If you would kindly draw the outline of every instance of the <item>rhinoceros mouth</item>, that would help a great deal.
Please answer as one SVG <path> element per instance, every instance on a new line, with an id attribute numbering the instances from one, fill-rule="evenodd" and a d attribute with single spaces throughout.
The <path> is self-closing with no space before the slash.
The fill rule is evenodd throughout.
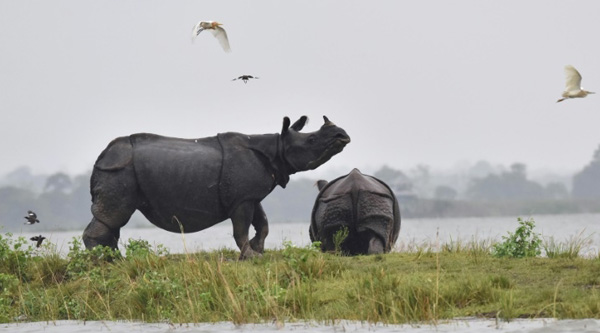
<path id="1" fill-rule="evenodd" d="M 350 138 L 336 138 L 325 150 L 317 159 L 308 163 L 307 166 L 308 169 L 313 170 L 319 166 L 326 162 L 333 156 L 337 154 L 342 151 L 347 144 L 350 143 Z"/>

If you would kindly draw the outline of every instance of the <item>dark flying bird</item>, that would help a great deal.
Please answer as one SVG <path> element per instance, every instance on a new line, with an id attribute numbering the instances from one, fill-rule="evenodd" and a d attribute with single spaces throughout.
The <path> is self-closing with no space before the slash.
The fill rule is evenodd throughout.
<path id="1" fill-rule="evenodd" d="M 31 242 L 32 241 L 38 242 L 36 244 L 36 246 L 38 249 L 41 245 L 44 239 L 47 239 L 41 235 L 37 236 L 35 236 L 30 238 Z"/>
<path id="2" fill-rule="evenodd" d="M 243 80 L 245 84 L 246 84 L 249 79 L 259 79 L 259 77 L 257 77 L 250 75 L 243 75 L 236 78 L 235 78 L 231 81 L 239 80 L 237 79 Z"/>
<path id="3" fill-rule="evenodd" d="M 37 221 L 37 223 L 41 222 L 37 219 L 37 217 L 36 213 L 30 210 L 28 211 L 28 215 L 23 218 L 27 219 L 27 222 L 23 223 L 27 225 L 35 224 Z"/>

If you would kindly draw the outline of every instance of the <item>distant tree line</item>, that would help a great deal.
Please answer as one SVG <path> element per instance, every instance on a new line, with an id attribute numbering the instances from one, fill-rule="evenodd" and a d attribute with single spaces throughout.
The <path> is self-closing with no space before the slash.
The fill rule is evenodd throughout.
<path id="1" fill-rule="evenodd" d="M 575 174 L 573 178 L 573 183 L 572 196 L 576 199 L 585 199 L 587 200 L 600 198 L 600 145 L 594 153 L 592 160 L 583 170 Z"/>
<path id="2" fill-rule="evenodd" d="M 569 193 L 567 187 L 561 183 L 553 183 L 543 186 L 536 182 L 527 179 L 526 166 L 520 163 L 516 163 L 510 166 L 510 171 L 489 175 L 483 178 L 476 178 L 471 181 L 466 194 L 467 198 L 474 201 L 523 200 L 565 199 L 569 198 Z"/>
<path id="3" fill-rule="evenodd" d="M 15 231 L 22 230 L 27 231 L 40 230 L 69 230 L 81 228 L 83 222 L 91 220 L 90 206 L 91 198 L 89 187 L 89 174 L 79 175 L 72 178 L 66 174 L 60 172 L 47 177 L 40 193 L 31 188 L 21 188 L 11 185 L 0 187 L 0 226 L 4 227 L 1 231 Z M 35 211 L 40 219 L 40 223 L 33 226 L 24 226 L 24 217 L 29 209 Z M 32 182 L 28 182 L 33 188 Z M 28 180 L 23 177 L 23 181 Z"/>
<path id="4" fill-rule="evenodd" d="M 450 217 L 471 216 L 547 214 L 587 212 L 600 212 L 600 146 L 594 153 L 591 162 L 573 176 L 571 192 L 562 182 L 550 182 L 544 185 L 528 179 L 526 165 L 516 162 L 507 170 L 495 172 L 484 164 L 477 164 L 464 189 L 460 190 L 451 185 L 434 180 L 427 166 L 420 165 L 406 173 L 388 166 L 383 166 L 372 174 L 388 184 L 398 197 L 403 217 Z M 15 231 L 84 229 L 91 219 L 89 182 L 90 172 L 72 177 L 61 172 L 47 176 L 33 175 L 28 168 L 24 167 L 16 170 L 0 180 L 0 232 Z M 307 222 L 307 228 L 315 198 L 318 192 L 315 179 L 293 178 L 285 190 L 278 187 L 262 202 L 271 222 Z M 28 209 L 35 211 L 41 222 L 33 227 L 22 225 Z M 143 226 L 152 226 L 137 213 L 128 225 Z"/>

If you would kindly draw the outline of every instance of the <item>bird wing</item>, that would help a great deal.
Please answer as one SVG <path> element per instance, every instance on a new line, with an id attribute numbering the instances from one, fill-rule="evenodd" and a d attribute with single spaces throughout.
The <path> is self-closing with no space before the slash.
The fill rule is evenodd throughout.
<path id="1" fill-rule="evenodd" d="M 200 34 L 204 29 L 201 25 L 202 23 L 202 21 L 200 21 L 193 27 L 192 34 L 192 42 L 195 40 L 196 36 Z"/>
<path id="2" fill-rule="evenodd" d="M 568 91 L 576 91 L 581 90 L 581 82 L 582 78 L 579 72 L 572 66 L 571 65 L 567 65 L 566 67 L 565 65 L 566 86 L 565 90 Z"/>
<path id="3" fill-rule="evenodd" d="M 213 30 L 211 30 L 212 33 L 217 39 L 221 45 L 225 52 L 231 52 L 227 35 L 225 29 L 219 26 L 218 26 Z"/>

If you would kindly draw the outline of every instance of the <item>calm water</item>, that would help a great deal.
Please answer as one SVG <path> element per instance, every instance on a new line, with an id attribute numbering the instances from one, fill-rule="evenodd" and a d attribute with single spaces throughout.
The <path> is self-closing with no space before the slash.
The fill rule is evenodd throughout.
<path id="1" fill-rule="evenodd" d="M 395 332 L 416 333 L 443 332 L 474 333 L 522 332 L 533 333 L 576 332 L 583 333 L 600 332 L 600 320 L 566 320 L 560 321 L 549 319 L 536 319 L 534 320 L 516 320 L 509 322 L 496 322 L 492 320 L 455 320 L 434 325 L 388 325 L 343 321 L 330 325 L 326 325 L 310 323 L 288 323 L 282 326 L 278 326 L 274 324 L 255 324 L 236 326 L 230 323 L 169 325 L 170 324 L 152 324 L 125 322 L 86 322 L 66 321 L 17 324 L 0 324 L 0 331 L 20 333 L 35 333 L 39 332 L 52 333 L 72 333 L 103 332 L 126 333 L 133 332 L 156 333 L 179 332 L 209 333 L 226 332 L 289 332 L 304 333 L 373 332 L 388 333 Z"/>
<path id="2" fill-rule="evenodd" d="M 484 217 L 486 218 L 403 219 L 399 238 L 396 244 L 396 250 L 416 245 L 427 244 L 436 244 L 437 239 L 441 244 L 459 240 L 465 241 L 494 239 L 499 240 L 509 232 L 514 232 L 518 224 L 516 217 Z M 121 231 L 121 242 L 130 238 L 148 240 L 152 245 L 162 244 L 170 249 L 170 253 L 179 253 L 218 249 L 223 247 L 237 249 L 233 236 L 231 221 L 226 221 L 208 229 L 195 233 L 182 235 L 168 232 L 153 226 L 149 223 L 149 228 L 132 228 L 124 227 Z M 586 254 L 597 254 L 600 247 L 600 214 L 567 214 L 565 215 L 543 215 L 531 216 L 536 222 L 536 231 L 546 238 L 553 237 L 559 241 L 565 241 L 572 237 L 588 237 L 590 242 L 586 250 Z M 304 246 L 310 244 L 308 229 L 309 221 L 299 223 L 270 223 L 270 232 L 265 244 L 266 248 L 274 249 L 281 248 L 284 241 L 290 241 L 297 246 Z M 63 232 L 47 232 L 41 233 L 51 242 L 55 244 L 62 253 L 68 253 L 69 243 L 74 236 L 80 239 L 82 230 Z M 30 231 L 34 228 L 24 226 L 22 233 L 14 233 L 15 236 L 24 236 L 28 238 L 39 233 Z"/>

